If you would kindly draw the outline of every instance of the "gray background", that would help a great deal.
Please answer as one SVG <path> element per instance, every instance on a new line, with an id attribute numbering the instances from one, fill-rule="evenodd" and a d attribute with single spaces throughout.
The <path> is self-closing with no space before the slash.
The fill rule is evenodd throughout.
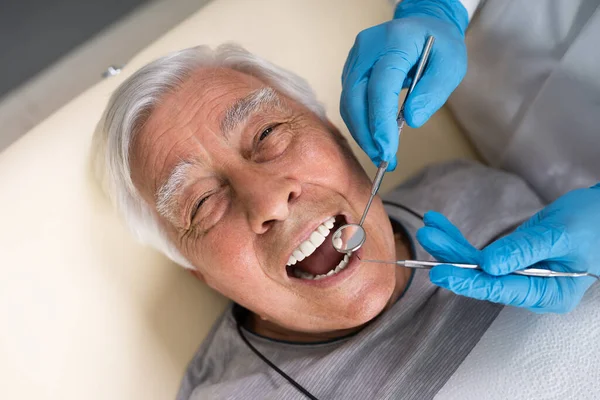
<path id="1" fill-rule="evenodd" d="M 83 43 L 107 26 L 121 18 L 148 0 L 0 0 L 0 97 L 12 90 L 79 45 Z"/>

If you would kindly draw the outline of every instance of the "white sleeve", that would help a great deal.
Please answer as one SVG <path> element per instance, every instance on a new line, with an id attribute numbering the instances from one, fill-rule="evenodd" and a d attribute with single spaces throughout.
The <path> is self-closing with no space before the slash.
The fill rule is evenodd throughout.
<path id="1" fill-rule="evenodd" d="M 481 1 L 482 0 L 460 0 L 460 1 L 467 11 L 468 13 L 469 21 L 471 21 L 471 19 Z"/>

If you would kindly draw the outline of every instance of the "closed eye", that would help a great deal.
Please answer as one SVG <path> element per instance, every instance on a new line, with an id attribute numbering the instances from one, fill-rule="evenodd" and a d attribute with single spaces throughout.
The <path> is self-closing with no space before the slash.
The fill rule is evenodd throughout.
<path id="1" fill-rule="evenodd" d="M 204 203 L 210 196 L 211 195 L 207 195 L 207 196 L 200 198 L 197 202 L 192 209 L 191 220 L 193 221 L 195 218 L 200 208 Z"/>

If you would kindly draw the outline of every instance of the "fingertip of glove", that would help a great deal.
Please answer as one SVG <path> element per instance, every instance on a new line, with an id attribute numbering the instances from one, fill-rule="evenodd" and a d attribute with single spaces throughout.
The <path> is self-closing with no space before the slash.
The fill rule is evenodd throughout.
<path id="1" fill-rule="evenodd" d="M 420 110 L 418 110 L 412 113 L 408 113 L 405 115 L 405 119 L 408 125 L 412 128 L 418 128 L 425 124 L 426 123 L 430 116 L 427 112 Z"/>
<path id="2" fill-rule="evenodd" d="M 431 254 L 435 256 L 440 256 L 439 252 L 446 254 L 447 251 L 453 252 L 456 245 L 450 237 L 436 227 L 432 226 L 424 226 L 417 231 L 416 238 L 423 248 Z"/>
<path id="3" fill-rule="evenodd" d="M 425 225 L 428 226 L 437 226 L 437 222 L 441 219 L 445 219 L 442 214 L 436 211 L 430 210 L 424 214 L 423 219 Z"/>
<path id="4" fill-rule="evenodd" d="M 396 158 L 397 148 L 398 150 L 397 132 L 394 132 L 394 138 L 390 140 L 390 135 L 385 134 L 384 132 L 378 131 L 373 137 L 376 146 L 378 150 L 380 160 L 386 161 L 389 163 L 395 162 Z"/>
<path id="5" fill-rule="evenodd" d="M 416 237 L 418 241 L 423 247 L 427 249 L 430 246 L 428 246 L 431 241 L 431 235 L 434 234 L 434 231 L 436 229 L 428 226 L 424 226 L 417 230 Z"/>
<path id="6" fill-rule="evenodd" d="M 416 234 L 417 241 L 431 255 L 439 259 L 453 259 L 457 257 L 456 251 L 454 249 L 454 244 L 444 233 L 433 227 L 428 227 L 426 226 L 419 229 Z"/>
<path id="7" fill-rule="evenodd" d="M 388 167 L 386 171 L 389 172 L 393 171 L 396 169 L 397 165 L 397 160 L 396 156 L 393 156 L 391 160 L 388 161 Z"/>
<path id="8" fill-rule="evenodd" d="M 424 93 L 415 94 L 413 91 L 411 98 L 407 101 L 404 112 L 404 116 L 407 123 L 410 127 L 415 128 L 421 127 L 431 117 L 432 113 L 430 110 L 432 106 L 431 96 Z"/>

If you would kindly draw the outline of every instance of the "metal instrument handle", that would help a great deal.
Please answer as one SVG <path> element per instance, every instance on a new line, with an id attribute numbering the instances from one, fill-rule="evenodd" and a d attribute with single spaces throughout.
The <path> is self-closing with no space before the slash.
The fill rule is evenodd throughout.
<path id="1" fill-rule="evenodd" d="M 440 265 L 444 263 L 413 260 L 404 260 L 400 262 L 402 266 L 409 267 L 416 267 L 427 268 L 429 269 L 435 266 Z M 455 266 L 460 268 L 471 269 L 479 269 L 479 266 L 474 264 L 450 263 L 445 263 L 446 264 Z"/>
<path id="2" fill-rule="evenodd" d="M 410 268 L 425 269 L 430 269 L 439 265 L 445 264 L 467 269 L 481 269 L 478 265 L 474 264 L 450 263 L 435 262 L 415 260 L 401 260 L 395 261 L 375 260 L 361 259 L 361 261 L 366 262 L 394 264 Z M 519 275 L 537 277 L 569 277 L 573 278 L 578 277 L 591 277 L 600 280 L 600 276 L 586 272 L 569 272 L 557 271 L 539 268 L 525 268 L 527 269 L 514 271 L 508 275 L 512 274 Z"/>
<path id="3" fill-rule="evenodd" d="M 426 65 L 433 45 L 435 40 L 434 36 L 429 36 L 426 43 L 422 54 L 416 69 L 414 77 L 409 87 L 400 109 L 397 116 L 398 130 L 399 136 L 405 123 L 404 114 L 404 110 L 406 102 L 410 94 L 411 94 L 424 71 Z"/>
<path id="4" fill-rule="evenodd" d="M 372 202 L 379 189 L 385 173 L 388 166 L 388 162 L 382 161 L 379 166 L 375 177 L 373 181 L 371 192 L 368 202 L 363 212 L 363 214 L 358 225 L 362 226 L 369 210 Z"/>

